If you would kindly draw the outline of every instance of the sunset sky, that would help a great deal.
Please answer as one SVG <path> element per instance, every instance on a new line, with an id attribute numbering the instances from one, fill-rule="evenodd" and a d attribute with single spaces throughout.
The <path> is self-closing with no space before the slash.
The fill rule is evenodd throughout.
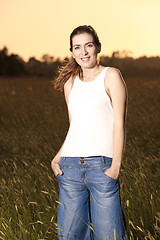
<path id="1" fill-rule="evenodd" d="M 72 0 L 0 0 L 0 50 L 5 46 L 9 49 L 9 53 L 18 53 L 24 60 L 28 60 L 28 58 L 34 56 L 39 60 L 43 54 L 48 54 L 57 57 L 63 58 L 66 56 L 70 56 L 69 45 L 69 38 L 70 34 L 75 27 L 85 24 L 93 26 L 98 33 L 102 46 L 102 50 L 101 55 L 111 55 L 113 51 L 120 50 L 118 51 L 126 50 L 131 51 L 133 57 L 145 56 L 160 56 L 160 0 L 78 0 L 80 1 Z"/>

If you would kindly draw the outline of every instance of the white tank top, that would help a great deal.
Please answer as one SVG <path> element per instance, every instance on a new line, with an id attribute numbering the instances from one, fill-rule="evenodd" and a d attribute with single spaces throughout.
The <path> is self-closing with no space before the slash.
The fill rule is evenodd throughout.
<path id="1" fill-rule="evenodd" d="M 75 77 L 73 86 L 70 93 L 68 100 L 68 109 L 71 115 L 71 121 L 70 126 L 61 151 L 61 156 L 80 157 L 84 157 L 101 155 L 109 157 L 113 157 L 113 137 L 114 117 L 113 110 L 110 99 L 105 89 L 104 82 L 106 71 L 109 67 L 105 67 L 96 79 L 92 81 L 88 82 L 81 81 L 78 76 Z"/>

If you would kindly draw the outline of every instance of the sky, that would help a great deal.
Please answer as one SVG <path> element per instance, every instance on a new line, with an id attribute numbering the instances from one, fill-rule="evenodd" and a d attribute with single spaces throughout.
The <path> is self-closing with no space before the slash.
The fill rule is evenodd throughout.
<path id="1" fill-rule="evenodd" d="M 80 25 L 91 25 L 97 32 L 102 46 L 101 55 L 105 55 L 110 56 L 113 51 L 121 51 L 126 50 L 132 52 L 129 54 L 133 57 L 145 56 L 160 56 L 160 32 L 159 28 L 160 22 L 160 0 L 74 0 L 0 0 L 0 50 L 5 46 L 9 49 L 9 53 L 14 53 L 20 55 L 24 60 L 28 60 L 31 57 L 35 57 L 40 60 L 43 54 L 48 54 L 56 58 L 58 57 L 62 58 L 71 56 L 69 49 L 69 37 L 74 28 Z"/>

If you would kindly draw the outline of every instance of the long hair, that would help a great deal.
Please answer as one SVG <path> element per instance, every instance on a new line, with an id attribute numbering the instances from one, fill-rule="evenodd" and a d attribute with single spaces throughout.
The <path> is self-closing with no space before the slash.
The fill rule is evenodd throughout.
<path id="1" fill-rule="evenodd" d="M 65 66 L 60 68 L 59 70 L 59 74 L 58 78 L 54 81 L 54 88 L 57 90 L 63 91 L 63 87 L 65 83 L 70 77 L 74 78 L 74 76 L 79 75 L 80 78 L 82 72 L 81 67 L 76 61 L 73 57 L 71 57 L 68 62 Z M 94 42 L 97 45 L 95 46 L 100 46 L 101 43 L 100 42 L 97 34 L 95 30 L 89 25 L 83 25 L 78 27 L 73 30 L 70 36 L 70 50 L 72 53 L 72 47 L 73 49 L 72 42 L 72 38 L 76 35 L 83 33 L 88 33 L 92 35 Z"/>

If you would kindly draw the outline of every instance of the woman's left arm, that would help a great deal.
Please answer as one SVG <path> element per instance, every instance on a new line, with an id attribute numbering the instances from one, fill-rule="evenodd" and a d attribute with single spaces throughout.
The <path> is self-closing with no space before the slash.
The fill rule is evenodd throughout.
<path id="1" fill-rule="evenodd" d="M 112 164 L 110 168 L 106 170 L 106 174 L 115 179 L 117 179 L 118 178 L 122 160 L 125 142 L 125 119 L 126 115 L 127 97 L 127 91 L 125 83 L 121 74 L 119 70 L 113 67 L 109 68 L 106 74 L 105 81 L 105 87 L 111 99 L 111 101 L 114 113 L 114 126 L 113 155 Z"/>

